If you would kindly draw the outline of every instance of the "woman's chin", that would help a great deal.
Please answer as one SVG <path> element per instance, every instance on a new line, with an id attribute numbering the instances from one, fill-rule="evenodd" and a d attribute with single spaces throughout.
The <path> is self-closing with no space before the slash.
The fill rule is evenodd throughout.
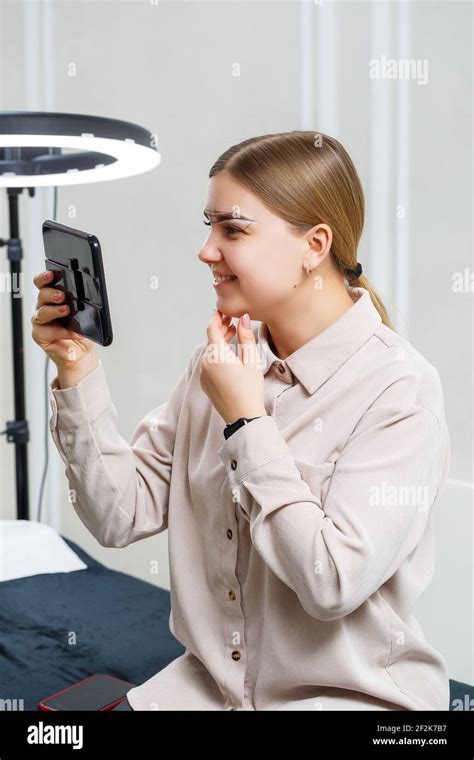
<path id="1" fill-rule="evenodd" d="M 218 296 L 216 300 L 216 305 L 218 309 L 228 316 L 238 318 L 248 311 L 244 306 L 238 305 L 238 302 L 230 298 L 220 297 Z"/>
<path id="2" fill-rule="evenodd" d="M 219 300 L 217 300 L 216 305 L 219 310 L 224 314 L 229 317 L 238 319 L 246 313 L 250 313 L 249 310 L 244 307 L 234 307 L 229 303 L 222 302 Z"/>

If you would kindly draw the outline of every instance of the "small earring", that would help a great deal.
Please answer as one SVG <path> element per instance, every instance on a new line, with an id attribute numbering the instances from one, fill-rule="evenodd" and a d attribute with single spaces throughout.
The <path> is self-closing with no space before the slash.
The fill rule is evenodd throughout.
<path id="1" fill-rule="evenodd" d="M 307 276 L 310 276 L 312 270 L 309 267 L 309 265 L 306 269 L 306 272 Z"/>

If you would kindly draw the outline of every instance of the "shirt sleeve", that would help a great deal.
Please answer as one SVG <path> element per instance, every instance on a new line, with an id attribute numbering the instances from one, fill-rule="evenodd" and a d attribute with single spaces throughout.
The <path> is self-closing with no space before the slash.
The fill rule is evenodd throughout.
<path id="1" fill-rule="evenodd" d="M 447 429 L 430 410 L 414 404 L 382 403 L 368 410 L 361 419 L 337 459 L 323 504 L 319 488 L 311 489 L 311 477 L 303 479 L 290 449 L 271 416 L 262 417 L 236 431 L 219 450 L 219 455 L 228 473 L 229 485 L 250 525 L 251 538 L 258 552 L 276 575 L 296 593 L 307 612 L 320 620 L 332 620 L 350 614 L 390 578 L 416 546 L 425 531 L 430 510 L 448 470 L 449 440 Z M 308 464 L 306 471 L 318 473 L 325 465 Z"/>
<path id="2" fill-rule="evenodd" d="M 54 442 L 66 466 L 65 473 L 70 486 L 69 499 L 82 522 L 104 547 L 121 547 L 163 531 L 168 527 L 168 507 L 170 479 L 176 430 L 186 388 L 192 373 L 194 360 L 203 344 L 199 345 L 194 351 L 184 371 L 173 388 L 168 400 L 151 411 L 138 423 L 128 443 L 117 431 L 117 409 L 112 402 L 102 362 L 76 385 L 65 389 L 58 388 L 58 375 L 50 382 L 49 395 L 52 410 L 49 425 Z"/>

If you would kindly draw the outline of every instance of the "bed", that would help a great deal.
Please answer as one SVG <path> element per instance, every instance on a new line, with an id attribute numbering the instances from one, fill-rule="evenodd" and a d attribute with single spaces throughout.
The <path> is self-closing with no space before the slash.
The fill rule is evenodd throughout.
<path id="1" fill-rule="evenodd" d="M 87 569 L 76 572 L 42 574 L 0 582 L 0 699 L 15 700 L 16 709 L 37 710 L 37 701 L 95 673 L 106 673 L 139 685 L 184 652 L 184 648 L 169 632 L 170 593 L 154 585 L 108 568 L 90 556 L 76 544 L 63 536 L 64 540 L 86 565 Z M 71 643 L 71 632 L 76 633 L 76 643 Z"/>
<path id="2" fill-rule="evenodd" d="M 83 571 L 64 573 L 47 573 L 3 581 L 0 585 L 1 594 L 0 613 L 0 700 L 5 700 L 3 709 L 37 710 L 38 701 L 95 673 L 106 673 L 139 684 L 148 679 L 185 651 L 169 630 L 170 596 L 168 591 L 102 565 L 69 539 L 61 537 L 86 566 Z M 451 709 L 474 710 L 474 687 L 451 680 Z"/>

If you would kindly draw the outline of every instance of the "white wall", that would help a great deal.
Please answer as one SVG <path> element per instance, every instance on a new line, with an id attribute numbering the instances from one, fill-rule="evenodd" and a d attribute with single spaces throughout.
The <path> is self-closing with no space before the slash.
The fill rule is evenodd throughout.
<path id="1" fill-rule="evenodd" d="M 439 370 L 444 386 L 452 449 L 451 480 L 436 506 L 437 558 L 434 580 L 417 607 L 426 638 L 448 659 L 452 678 L 474 683 L 473 661 L 472 378 L 472 294 L 451 292 L 452 273 L 471 266 L 471 171 L 472 96 L 470 88 L 471 5 L 454 2 L 367 3 L 233 2 L 28 2 L 0 1 L 1 49 L 0 107 L 4 110 L 51 110 L 109 116 L 136 122 L 158 134 L 163 163 L 155 171 L 130 179 L 59 189 L 58 220 L 97 233 L 103 245 L 115 339 L 111 347 L 100 350 L 113 399 L 120 415 L 120 433 L 128 440 L 138 420 L 167 397 L 193 347 L 202 340 L 215 299 L 207 269 L 196 258 L 205 233 L 201 223 L 209 166 L 226 147 L 252 135 L 301 128 L 326 131 L 341 140 L 354 159 L 366 190 L 367 218 L 359 256 L 365 272 L 379 290 L 398 328 Z M 87 531 L 68 502 L 62 463 L 51 440 L 48 485 L 42 518 L 105 564 L 169 589 L 166 533 L 119 550 L 102 548 Z M 43 355 L 30 338 L 30 319 L 36 299 L 36 289 L 27 285 L 25 299 L 30 447 L 31 516 L 35 519 L 44 448 Z M 25 283 L 44 266 L 39 223 L 52 215 L 52 190 L 41 190 L 34 199 L 21 199 L 21 227 L 25 252 Z M 368 60 L 379 56 L 428 59 L 429 83 L 368 80 Z M 0 297 L 1 425 L 12 416 L 9 299 Z M 15 518 L 13 445 L 1 442 L 1 518 Z M 6 202 L 0 204 L 1 237 L 7 234 Z M 149 289 L 151 275 L 159 276 L 159 291 Z M 151 561 L 158 559 L 159 574 L 150 573 Z M 406 213 L 400 221 L 395 210 L 402 204 Z M 240 63 L 240 77 L 233 76 L 233 64 Z"/>

